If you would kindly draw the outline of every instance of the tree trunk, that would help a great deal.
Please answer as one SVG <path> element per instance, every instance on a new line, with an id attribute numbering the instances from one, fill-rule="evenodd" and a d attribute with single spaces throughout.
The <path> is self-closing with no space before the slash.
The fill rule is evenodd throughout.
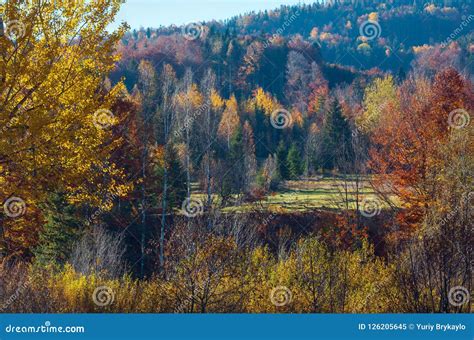
<path id="1" fill-rule="evenodd" d="M 146 179 L 146 164 L 147 146 L 145 146 L 142 157 L 142 176 L 143 182 L 142 187 L 141 210 L 141 224 L 140 247 L 141 252 L 140 267 L 140 276 L 142 277 L 144 276 L 145 258 L 145 243 L 146 221 L 146 183 L 145 185 Z"/>
<path id="2" fill-rule="evenodd" d="M 164 268 L 164 241 L 165 231 L 166 221 L 167 199 L 167 186 L 168 176 L 166 164 L 165 162 L 165 166 L 163 179 L 163 183 L 162 206 L 162 216 L 161 220 L 160 241 L 160 253 L 159 257 L 160 263 L 160 269 L 163 270 Z"/>

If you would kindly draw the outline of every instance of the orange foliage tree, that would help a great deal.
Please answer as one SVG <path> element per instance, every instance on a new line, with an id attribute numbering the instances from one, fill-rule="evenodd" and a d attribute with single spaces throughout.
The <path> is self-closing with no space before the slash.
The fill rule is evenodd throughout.
<path id="1" fill-rule="evenodd" d="M 423 78 L 409 79 L 399 88 L 400 109 L 385 109 L 378 125 L 372 133 L 372 140 L 374 144 L 370 152 L 371 157 L 370 166 L 378 175 L 373 183 L 380 191 L 389 192 L 395 195 L 404 209 L 399 216 L 400 226 L 413 226 L 420 222 L 440 188 L 439 181 L 439 170 L 450 165 L 442 163 L 444 158 L 441 152 L 441 147 L 446 144 L 452 131 L 461 127 L 457 125 L 458 114 L 464 115 L 466 119 L 474 106 L 472 85 L 457 72 L 453 69 L 446 69 L 438 73 L 432 83 Z"/>

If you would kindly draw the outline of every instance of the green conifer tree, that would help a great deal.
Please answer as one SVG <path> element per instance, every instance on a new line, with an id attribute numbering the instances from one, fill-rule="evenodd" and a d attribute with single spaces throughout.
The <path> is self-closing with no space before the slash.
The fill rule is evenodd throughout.
<path id="1" fill-rule="evenodd" d="M 287 166 L 290 180 L 291 179 L 295 179 L 299 178 L 302 174 L 303 170 L 303 164 L 300 153 L 297 147 L 296 143 L 292 143 L 292 144 L 288 152 L 287 161 Z"/>
<path id="2" fill-rule="evenodd" d="M 319 158 L 319 162 L 322 166 L 322 170 L 331 170 L 344 167 L 353 160 L 352 137 L 352 133 L 349 124 L 343 115 L 341 108 L 336 98 L 332 103 L 329 110 L 326 115 L 322 133 L 322 141 Z"/>
<path id="3" fill-rule="evenodd" d="M 287 147 L 284 141 L 282 140 L 281 140 L 277 148 L 276 153 L 276 158 L 278 170 L 278 175 L 279 173 L 280 178 L 284 180 L 289 179 L 289 173 L 287 165 L 287 160 L 288 154 Z"/>
<path id="4" fill-rule="evenodd" d="M 162 198 L 163 184 L 160 182 L 164 175 L 164 170 L 163 165 L 167 167 L 168 181 L 168 186 L 166 189 L 166 202 L 167 210 L 171 207 L 180 205 L 186 196 L 186 176 L 183 168 L 177 157 L 177 153 L 174 146 L 171 143 L 166 147 L 164 164 L 155 164 L 153 168 L 153 178 L 157 179 L 156 185 L 152 187 L 150 191 L 152 203 L 155 204 L 160 204 Z"/>
<path id="5" fill-rule="evenodd" d="M 53 193 L 42 207 L 43 212 L 46 218 L 46 222 L 39 236 L 39 244 L 33 251 L 37 263 L 41 265 L 63 265 L 70 257 L 74 243 L 79 239 L 81 222 L 77 215 L 77 208 L 69 204 L 63 194 L 59 193 Z"/>

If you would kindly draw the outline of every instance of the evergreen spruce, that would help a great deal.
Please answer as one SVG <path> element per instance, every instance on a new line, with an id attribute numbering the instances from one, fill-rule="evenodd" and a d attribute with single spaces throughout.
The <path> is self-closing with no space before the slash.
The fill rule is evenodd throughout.
<path id="1" fill-rule="evenodd" d="M 268 145 L 266 145 L 267 128 L 265 123 L 268 119 L 262 109 L 256 108 L 255 113 L 255 131 L 254 129 L 256 144 L 256 157 L 261 160 L 263 160 L 267 158 L 269 154 L 269 150 L 271 150 Z"/>
<path id="2" fill-rule="evenodd" d="M 186 177 L 185 172 L 177 156 L 176 150 L 172 144 L 170 144 L 165 151 L 165 166 L 167 167 L 168 185 L 166 196 L 167 204 L 168 208 L 179 205 L 186 198 Z M 153 204 L 160 204 L 161 199 L 161 195 L 156 193 L 161 193 L 163 189 L 163 185 L 160 180 L 164 175 L 164 169 L 162 164 L 156 164 L 153 169 L 153 177 L 156 178 L 156 185 L 151 188 L 150 193 Z"/>
<path id="3" fill-rule="evenodd" d="M 41 207 L 46 218 L 46 222 L 39 236 L 39 243 L 33 252 L 37 262 L 41 265 L 64 265 L 69 258 L 71 254 L 73 246 L 79 237 L 81 223 L 76 213 L 76 208 L 67 202 L 63 194 L 59 193 L 50 194 L 49 200 Z"/>
<path id="4" fill-rule="evenodd" d="M 330 108 L 326 115 L 322 133 L 322 145 L 321 145 L 319 161 L 323 170 L 331 170 L 344 167 L 353 160 L 352 139 L 352 132 L 349 124 L 343 115 L 341 108 L 337 100 L 333 100 Z"/>
<path id="5" fill-rule="evenodd" d="M 284 180 L 289 179 L 289 173 L 287 165 L 287 160 L 288 154 L 287 147 L 284 141 L 282 140 L 281 140 L 277 148 L 276 153 L 276 158 L 278 170 L 279 177 Z"/>
<path id="6" fill-rule="evenodd" d="M 295 179 L 299 178 L 302 174 L 303 170 L 303 164 L 300 153 L 297 147 L 296 143 L 293 143 L 290 148 L 288 153 L 287 160 L 287 166 L 290 180 L 291 179 Z"/>

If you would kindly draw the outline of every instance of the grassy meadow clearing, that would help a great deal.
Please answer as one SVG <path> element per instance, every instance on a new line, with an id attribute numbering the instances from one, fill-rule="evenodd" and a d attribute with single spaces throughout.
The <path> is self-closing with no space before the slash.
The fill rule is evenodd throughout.
<path id="1" fill-rule="evenodd" d="M 356 210 L 358 201 L 360 206 L 365 201 L 375 202 L 378 210 L 388 209 L 392 205 L 398 206 L 396 195 L 391 195 L 386 192 L 378 192 L 371 184 L 371 177 L 367 176 L 363 176 L 347 175 L 348 176 L 317 176 L 301 179 L 284 181 L 277 190 L 266 193 L 263 197 L 252 199 L 251 202 L 247 202 L 234 194 L 233 201 L 221 209 L 225 212 L 250 212 L 256 210 L 283 214 L 285 213 L 308 212 L 316 210 L 327 210 L 334 211 L 347 209 L 348 210 Z M 192 197 L 198 201 L 205 202 L 207 198 L 205 194 L 194 185 Z M 212 195 L 213 205 L 219 206 L 221 201 L 217 195 Z"/>

